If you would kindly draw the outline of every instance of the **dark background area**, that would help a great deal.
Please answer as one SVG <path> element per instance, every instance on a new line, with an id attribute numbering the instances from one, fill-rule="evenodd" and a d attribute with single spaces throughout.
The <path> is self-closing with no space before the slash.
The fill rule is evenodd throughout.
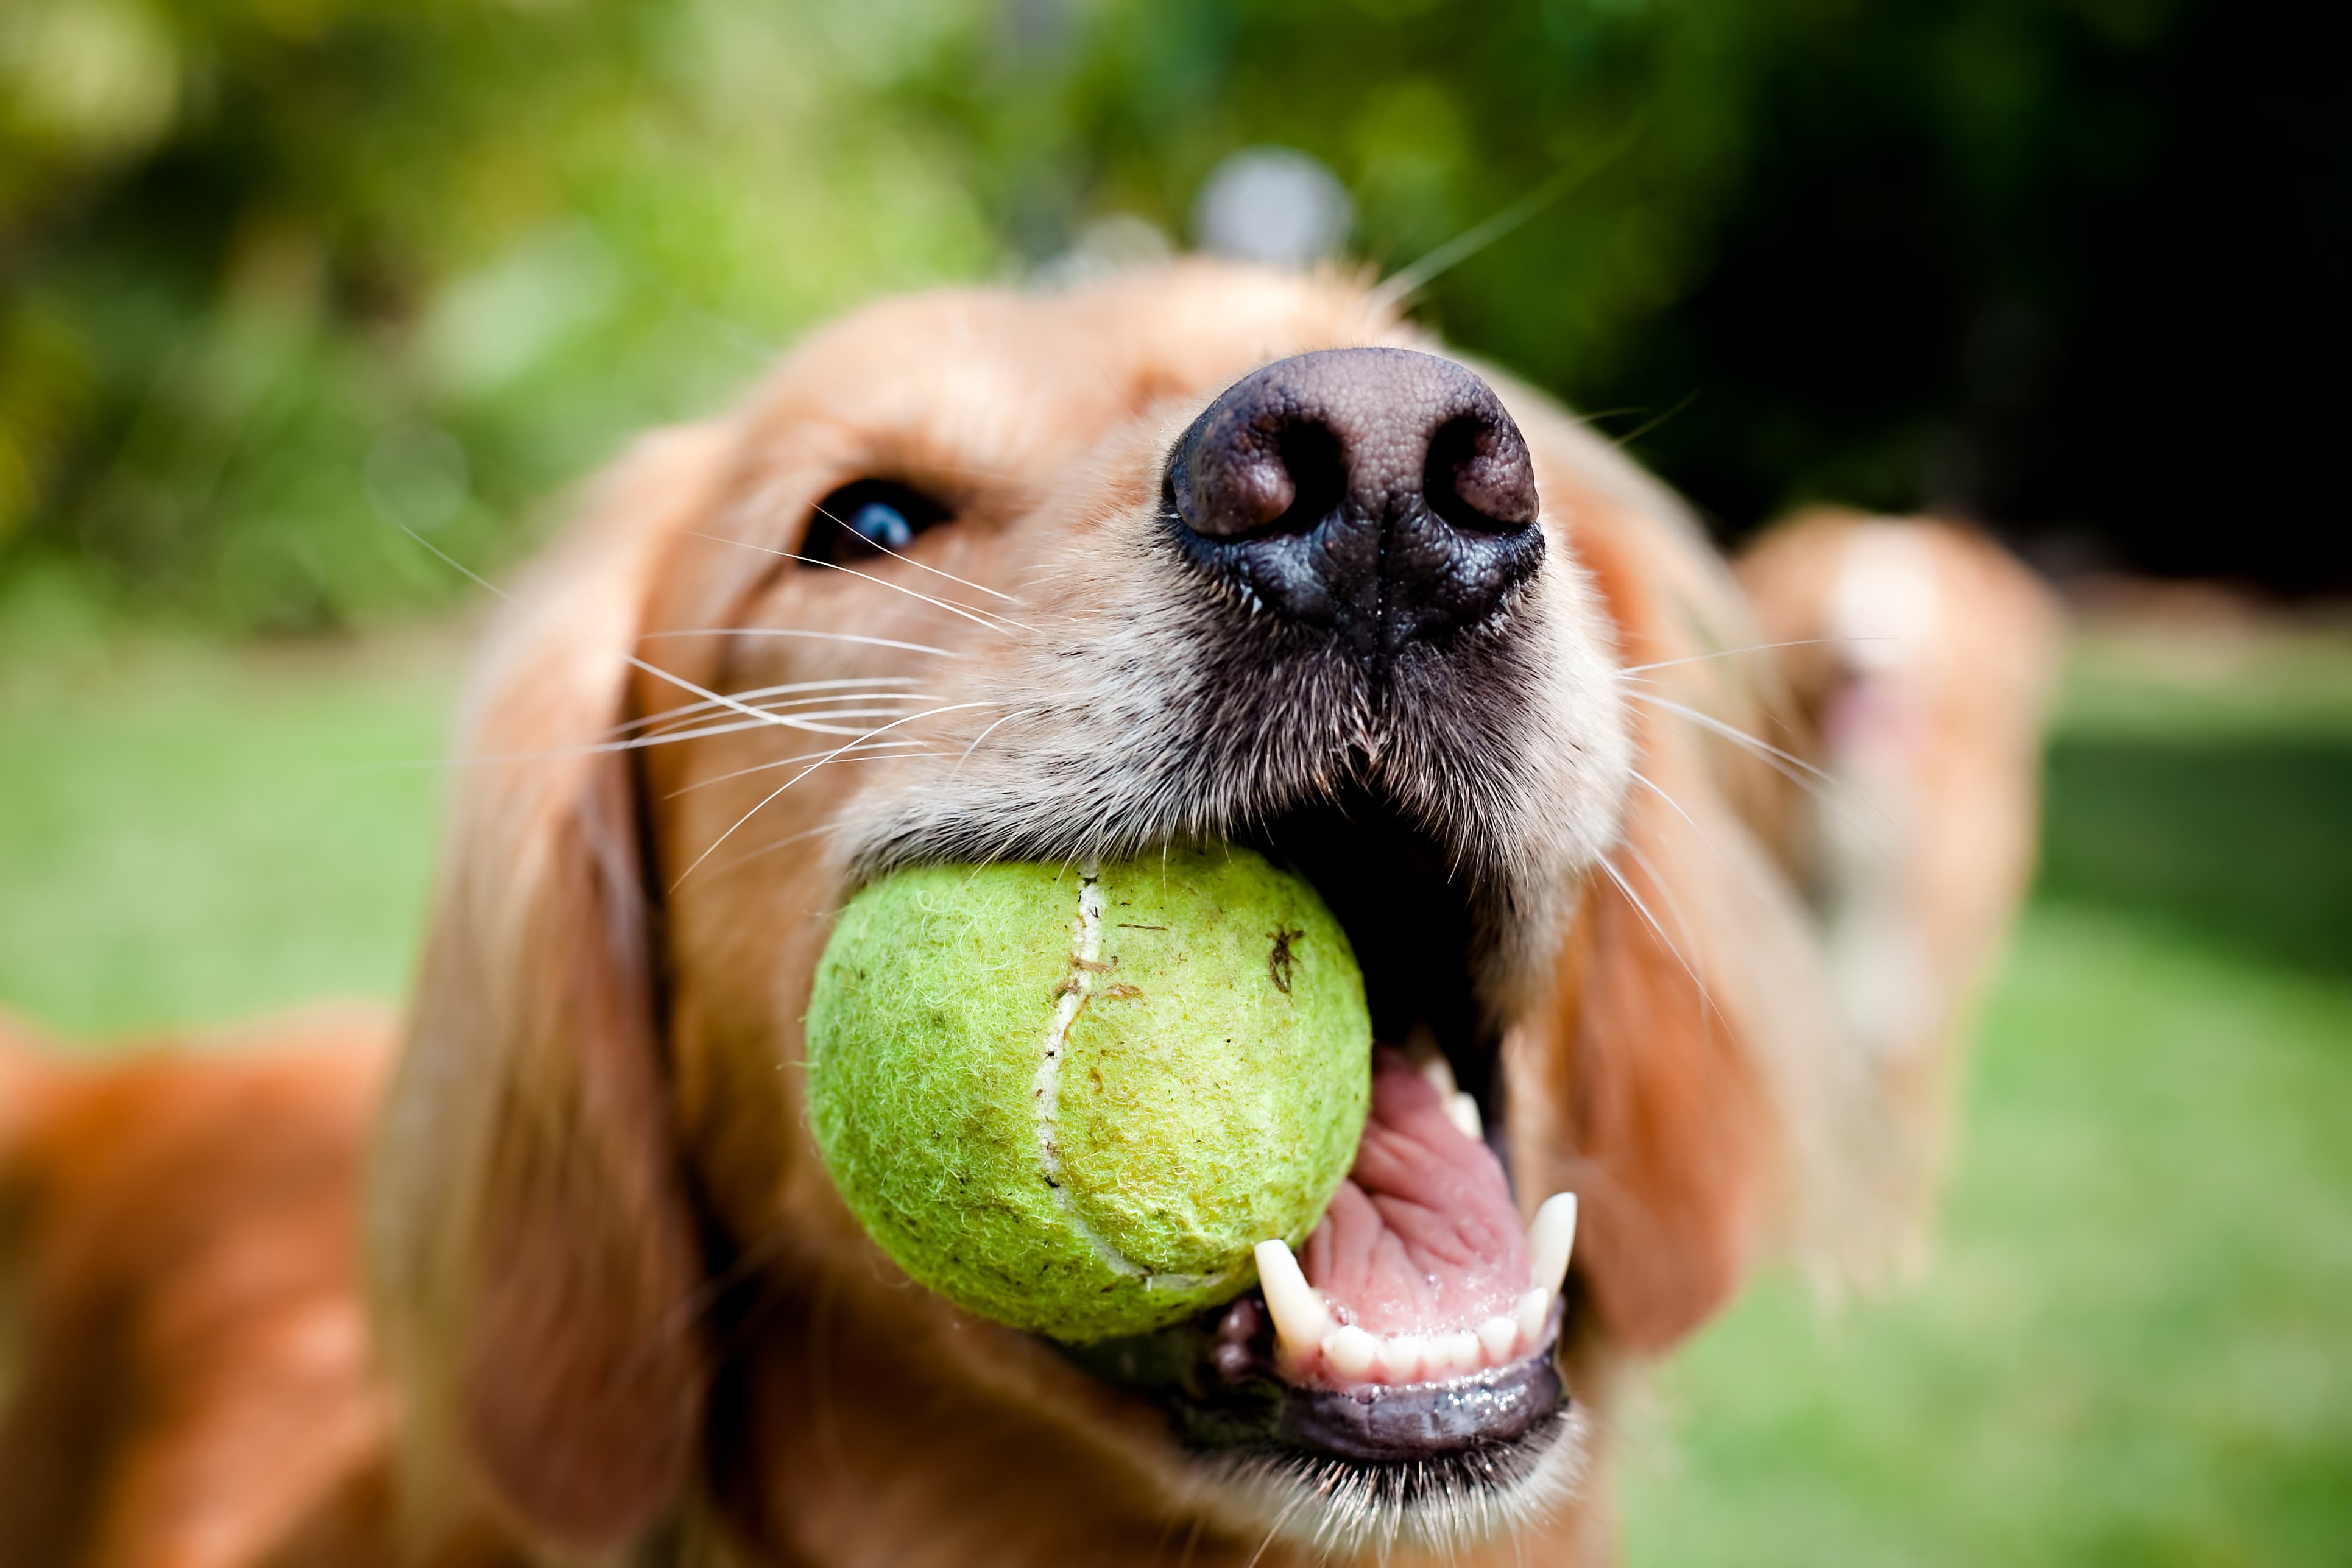
<path id="1" fill-rule="evenodd" d="M 1152 193 L 1185 187 L 1207 151 L 1240 139 L 1298 145 L 1351 178 L 1371 251 L 1394 265 L 1574 165 L 1621 124 L 1631 141 L 1549 210 L 1434 283 L 1427 312 L 1463 343 L 1534 375 L 1641 437 L 1640 451 L 1734 536 L 1802 500 L 1960 512 L 1996 526 L 2054 568 L 2243 576 L 2291 594 L 2344 587 L 2350 567 L 2324 543 L 2347 520 L 2335 473 L 2342 398 L 2332 372 L 2352 347 L 2352 9 L 2286 0 L 2146 5 L 1957 0 L 1844 5 L 1773 1 L 1743 9 L 1686 5 L 1394 6 L 1384 28 L 1331 5 L 1140 9 L 1105 79 L 1050 142 L 1003 161 L 1028 182 L 999 205 L 1122 182 L 1134 206 L 1167 211 Z M 1365 106 L 1396 82 L 1444 84 L 1443 106 L 1414 104 L 1368 132 Z M 1416 111 L 1423 122 L 1419 180 L 1408 154 Z"/>
<path id="2" fill-rule="evenodd" d="M 1756 174 L 1724 219 L 1717 263 L 1666 321 L 1622 385 L 1627 402 L 1659 402 L 1686 385 L 1701 396 L 1651 440 L 1653 459 L 1735 528 L 1766 514 L 1798 489 L 1886 508 L 1935 506 L 1992 521 L 2053 567 L 2108 565 L 2166 574 L 2238 574 L 2293 594 L 2343 587 L 2352 561 L 2326 543 L 2347 519 L 2336 473 L 2345 400 L 2330 370 L 2350 348 L 2351 211 L 2352 9 L 2259 2 L 2186 9 L 2143 47 L 2118 47 L 2082 26 L 2051 25 L 2037 102 L 1998 146 L 1935 125 L 1905 85 L 1939 46 L 1930 7 L 1888 6 L 1774 82 Z"/>
<path id="3" fill-rule="evenodd" d="M 460 588 L 391 523 L 486 567 L 529 546 L 543 499 L 594 468 L 636 426 L 718 406 L 801 330 L 876 291 L 1037 272 L 1118 217 L 1187 244 L 1196 192 L 1239 149 L 1298 148 L 1335 174 L 1353 204 L 1345 253 L 1390 272 L 1540 193 L 1554 199 L 1428 286 L 1418 309 L 1458 342 L 1560 392 L 1692 497 L 1727 538 L 1813 500 L 1974 517 L 2052 570 L 2234 578 L 2292 597 L 2348 589 L 2336 384 L 2352 343 L 2352 8 L 2314 0 L 1503 0 L 1473 7 L 1415 0 L 1038 0 L 875 6 L 435 0 L 22 0 L 0 18 L 0 606 L 58 593 L 240 632 L 332 629 L 433 608 Z"/>

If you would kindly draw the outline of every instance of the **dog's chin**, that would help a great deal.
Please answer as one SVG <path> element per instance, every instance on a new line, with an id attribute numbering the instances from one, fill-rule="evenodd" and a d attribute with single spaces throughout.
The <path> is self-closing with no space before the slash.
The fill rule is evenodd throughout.
<path id="1" fill-rule="evenodd" d="M 1416 1460 L 1370 1464 L 1304 1453 L 1240 1453 L 1196 1456 L 1191 1465 L 1193 1508 L 1237 1535 L 1284 1540 L 1321 1558 L 1360 1555 L 1381 1561 L 1399 1548 L 1445 1556 L 1509 1534 L 1551 1517 L 1577 1494 L 1585 1470 L 1587 1417 L 1580 1409 L 1562 1406 L 1547 1419 L 1542 1437 Z"/>
<path id="2" fill-rule="evenodd" d="M 1585 1467 L 1587 1416 L 1567 1395 L 1556 1364 L 1558 1310 L 1541 1349 L 1506 1365 L 1438 1382 L 1339 1388 L 1297 1384 L 1284 1376 L 1265 1336 L 1238 1343 L 1227 1328 L 1234 1319 L 1264 1322 L 1262 1299 L 1254 1291 L 1234 1305 L 1155 1334 L 1061 1349 L 1062 1355 L 1105 1383 L 1133 1391 L 1158 1409 L 1182 1451 L 1176 1483 L 1184 1507 L 1239 1535 L 1277 1536 L 1322 1555 L 1387 1555 L 1399 1547 L 1444 1552 L 1470 1547 L 1543 1518 L 1573 1496 Z"/>

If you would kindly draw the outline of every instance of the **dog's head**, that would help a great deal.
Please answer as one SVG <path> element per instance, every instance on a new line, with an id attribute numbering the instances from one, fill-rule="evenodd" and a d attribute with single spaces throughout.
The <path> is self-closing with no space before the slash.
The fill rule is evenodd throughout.
<path id="1" fill-rule="evenodd" d="M 1667 1345 L 1709 1313 L 1765 1245 L 1809 1225 L 1848 1149 L 1822 986 L 1771 843 L 1781 805 L 1769 776 L 1710 727 L 1754 728 L 1762 697 L 1705 656 L 1753 643 L 1736 592 L 1670 499 L 1544 400 L 1453 358 L 1356 284 L 1190 263 L 1058 297 L 956 292 L 875 306 L 809 342 L 730 419 L 656 437 L 610 477 L 588 520 L 518 600 L 479 679 L 413 1040 L 383 1131 L 372 1238 L 380 1308 L 427 1507 L 478 1508 L 571 1549 L 607 1548 L 685 1510 L 791 1561 L 1150 1553 L 1164 1540 L 1458 1549 L 1507 1527 L 1574 1533 L 1594 1402 L 1620 1354 Z M 1282 1343 L 1259 1296 L 1147 1338 L 1067 1351 L 967 1316 L 898 1275 L 849 1217 L 815 1156 L 803 1113 L 802 1017 L 833 914 L 862 879 L 922 861 L 1072 860 L 1215 840 L 1251 843 L 1301 869 L 1335 910 L 1361 959 L 1376 1036 L 1460 1085 L 1447 1181 L 1391 1188 L 1356 1239 L 1433 1290 L 1528 1264 L 1518 1232 L 1476 1241 L 1445 1198 L 1479 1171 L 1506 1170 L 1521 1213 L 1559 1190 L 1581 1195 L 1583 1233 L 1565 1289 L 1517 1338 L 1345 1367 Z M 1344 1311 L 1346 1262 L 1309 1250 L 1307 1271 Z"/>

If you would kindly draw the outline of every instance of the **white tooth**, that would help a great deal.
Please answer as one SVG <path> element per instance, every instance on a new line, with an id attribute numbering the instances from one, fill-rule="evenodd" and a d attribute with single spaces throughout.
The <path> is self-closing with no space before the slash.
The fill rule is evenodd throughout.
<path id="1" fill-rule="evenodd" d="M 1424 1032 L 1417 1031 L 1412 1048 L 1414 1067 L 1442 1097 L 1449 1098 L 1459 1092 L 1458 1083 L 1452 1070 L 1449 1060 Z"/>
<path id="2" fill-rule="evenodd" d="M 1432 1373 L 1465 1373 L 1475 1369 L 1480 1365 L 1481 1351 L 1480 1340 L 1475 1332 L 1465 1331 L 1439 1337 L 1432 1341 L 1429 1362 Z"/>
<path id="3" fill-rule="evenodd" d="M 1515 1325 L 1523 1349 L 1531 1352 L 1540 1343 L 1552 1297 L 1551 1291 L 1533 1288 L 1519 1298 L 1515 1310 Z"/>
<path id="4" fill-rule="evenodd" d="M 1577 1200 L 1574 1194 L 1563 1192 L 1548 1198 L 1539 1207 L 1528 1233 L 1531 1286 L 1548 1292 L 1561 1289 L 1571 1254 L 1577 1222 Z"/>
<path id="5" fill-rule="evenodd" d="M 1483 1120 L 1475 1098 L 1465 1092 L 1457 1090 L 1447 1095 L 1444 1102 L 1445 1111 L 1450 1121 L 1465 1136 L 1474 1142 L 1484 1142 Z"/>
<path id="6" fill-rule="evenodd" d="M 1404 1049 L 1411 1064 L 1437 1092 L 1445 1113 L 1455 1127 L 1474 1141 L 1483 1141 L 1483 1121 L 1475 1099 L 1461 1090 L 1449 1061 L 1426 1025 L 1416 1025 L 1409 1037 Z"/>
<path id="7" fill-rule="evenodd" d="M 1277 1237 L 1257 1244 L 1255 1250 L 1261 1287 L 1281 1345 L 1294 1357 L 1303 1357 L 1320 1344 L 1330 1325 L 1328 1311 L 1318 1293 L 1308 1284 L 1288 1246 Z"/>
<path id="8" fill-rule="evenodd" d="M 1369 1332 L 1355 1325 L 1343 1325 L 1328 1335 L 1323 1342 L 1324 1355 L 1331 1369 L 1342 1376 L 1352 1378 L 1360 1377 L 1371 1369 L 1377 1355 L 1379 1342 Z"/>
<path id="9" fill-rule="evenodd" d="M 1400 1335 L 1382 1339 L 1378 1342 L 1377 1356 L 1381 1369 L 1393 1380 L 1399 1382 L 1412 1381 L 1419 1373 L 1423 1362 L 1424 1345 L 1420 1336 Z"/>
<path id="10" fill-rule="evenodd" d="M 1476 1331 L 1476 1337 L 1489 1364 L 1499 1365 L 1508 1361 L 1518 1338 L 1517 1323 L 1509 1316 L 1496 1315 L 1485 1321 Z"/>

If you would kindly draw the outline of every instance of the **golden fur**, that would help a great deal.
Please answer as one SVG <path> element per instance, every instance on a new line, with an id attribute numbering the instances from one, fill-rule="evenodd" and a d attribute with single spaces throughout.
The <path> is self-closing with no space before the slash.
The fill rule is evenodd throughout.
<path id="1" fill-rule="evenodd" d="M 831 910 L 855 877 L 955 827 L 998 847 L 1111 847 L 1230 826 L 1212 803 L 1153 786 L 1181 676 L 1171 626 L 1193 612 L 1141 552 L 1167 444 L 1217 392 L 1261 363 L 1318 347 L 1435 344 L 1356 283 L 1192 262 L 1055 297 L 960 291 L 877 305 L 813 338 L 731 415 L 648 438 L 604 481 L 580 526 L 518 590 L 474 680 L 431 935 L 397 1066 L 379 1100 L 375 1030 L 338 1025 L 309 1054 L 186 1058 L 74 1075 L 0 1044 L 0 1237 L 14 1244 L 20 1356 L 0 1450 L 0 1561 L 68 1564 L 579 1562 L 789 1564 L 1313 1561 L 1328 1546 L 1497 1563 L 1603 1561 L 1612 1552 L 1604 1420 L 1629 1359 L 1670 1348 L 1775 1254 L 1845 1275 L 1904 1243 L 1929 1184 L 1948 1065 L 2031 858 L 2035 723 L 2055 625 L 2040 589 L 1982 540 L 1946 525 L 1818 517 L 1765 539 L 1734 576 L 1674 497 L 1541 396 L 1490 375 L 1532 447 L 1549 542 L 1526 757 L 1463 809 L 1520 900 L 1480 984 L 1499 1033 L 1520 1199 L 1572 1188 L 1584 1206 L 1561 1363 L 1582 1418 L 1537 1485 L 1461 1510 L 1339 1521 L 1279 1479 L 1202 1464 L 1175 1447 L 1154 1413 L 1025 1338 L 970 1319 L 897 1276 L 848 1216 L 814 1158 L 799 1108 L 800 1015 Z M 957 521 L 860 577 L 789 561 L 820 497 L 881 473 L 950 501 Z M 1895 535 L 1939 607 L 1895 658 L 1853 658 L 1834 584 L 1858 539 Z M 730 694 L 830 679 L 876 698 L 896 750 L 763 721 Z M 1858 1005 L 1836 934 L 1864 921 L 1906 931 L 1900 1008 Z M 1049 760 L 1100 808 L 1065 822 L 1031 781 Z M 1861 679 L 1892 731 L 1822 729 Z M 1888 817 L 1888 831 L 1838 847 L 1846 807 Z M 709 733 L 623 750 L 667 723 Z M 361 1124 L 372 1101 L 375 1131 L 360 1197 Z"/>

